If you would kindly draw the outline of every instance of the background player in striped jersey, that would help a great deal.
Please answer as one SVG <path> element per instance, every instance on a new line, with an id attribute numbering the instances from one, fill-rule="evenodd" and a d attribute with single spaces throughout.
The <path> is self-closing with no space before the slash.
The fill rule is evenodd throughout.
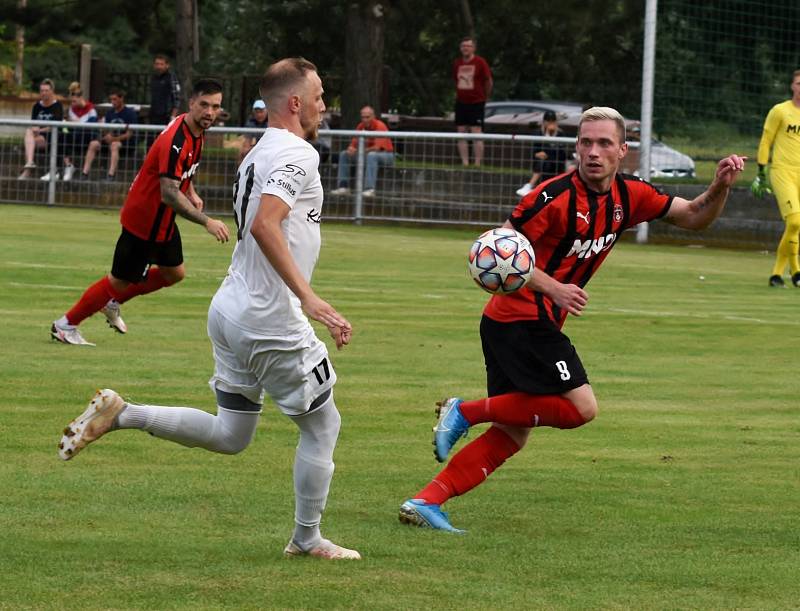
<path id="1" fill-rule="evenodd" d="M 51 338 L 66 344 L 92 345 L 83 338 L 77 327 L 81 322 L 98 311 L 102 311 L 111 327 L 122 334 L 128 329 L 120 316 L 119 305 L 136 296 L 146 294 L 181 281 L 185 275 L 181 238 L 175 219 L 176 214 L 202 226 L 221 243 L 229 239 L 229 231 L 224 222 L 210 218 L 203 211 L 203 201 L 195 190 L 192 182 L 200 161 L 205 131 L 214 124 L 221 107 L 222 85 L 214 79 L 201 79 L 194 85 L 188 113 L 176 117 L 158 137 L 148 152 L 142 166 L 133 181 L 120 214 L 122 230 L 116 246 L 111 272 L 90 286 L 70 310 L 51 325 Z"/>
<path id="2" fill-rule="evenodd" d="M 234 207 L 238 239 L 228 273 L 209 308 L 208 330 L 213 346 L 216 369 L 210 383 L 217 397 L 217 416 L 192 408 L 127 404 L 112 390 L 99 391 L 87 410 L 68 426 L 59 448 L 62 459 L 70 459 L 89 443 L 115 428 L 138 428 L 189 447 L 200 447 L 214 452 L 234 454 L 244 450 L 252 440 L 261 411 L 264 392 L 268 392 L 278 408 L 296 424 L 300 434 L 294 463 L 295 530 L 284 552 L 288 556 L 307 555 L 327 559 L 360 559 L 360 554 L 321 537 L 320 524 L 334 470 L 333 456 L 341 421 L 332 392 L 337 378 L 324 343 L 317 338 L 308 317 L 326 325 L 338 349 L 350 342 L 351 324 L 311 289 L 310 280 L 320 251 L 323 190 L 318 169 L 319 155 L 308 140 L 315 140 L 324 109 L 322 84 L 314 65 L 301 58 L 290 58 L 272 64 L 261 81 L 261 93 L 270 110 L 269 126 L 240 166 L 234 191 Z"/>
<path id="3" fill-rule="evenodd" d="M 800 245 L 800 69 L 793 73 L 791 86 L 792 98 L 772 107 L 765 120 L 757 155 L 759 171 L 751 187 L 754 194 L 760 197 L 770 192 L 770 182 L 775 195 L 780 213 L 785 223 L 785 229 L 776 251 L 776 258 L 772 273 L 768 281 L 770 287 L 785 287 L 782 275 L 788 264 L 792 282 L 795 287 L 800 287 L 800 261 L 797 256 Z M 766 166 L 770 160 L 770 152 L 772 159 L 768 181 L 766 174 Z"/>
<path id="4" fill-rule="evenodd" d="M 533 427 L 576 428 L 594 419 L 599 408 L 583 365 L 568 337 L 560 331 L 568 313 L 579 317 L 590 297 L 584 288 L 625 229 L 659 217 L 684 229 L 703 229 L 722 212 L 732 183 L 744 167 L 744 158 L 732 154 L 719 162 L 712 185 L 692 201 L 666 195 L 642 179 L 617 173 L 626 152 L 624 119 L 614 108 L 594 107 L 582 113 L 577 140 L 578 169 L 541 183 L 521 200 L 504 226 L 521 231 L 534 245 L 537 269 L 526 287 L 514 294 L 491 296 L 479 326 L 487 370 L 488 398 L 470 401 L 450 397 L 442 403 L 434 433 L 435 457 L 444 463 L 453 445 L 476 423 L 493 423 L 489 429 L 453 456 L 446 468 L 412 498 L 401 504 L 400 520 L 408 524 L 457 532 L 439 507 L 451 497 L 461 495 L 483 482 L 490 474 L 524 446 Z"/>

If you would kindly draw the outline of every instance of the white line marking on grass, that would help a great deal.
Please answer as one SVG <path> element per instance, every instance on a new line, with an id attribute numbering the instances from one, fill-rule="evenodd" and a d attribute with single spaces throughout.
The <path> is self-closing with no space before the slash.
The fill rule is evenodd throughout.
<path id="1" fill-rule="evenodd" d="M 747 322 L 759 324 L 774 324 L 781 325 L 800 326 L 800 321 L 771 320 L 767 320 L 756 318 L 722 314 L 718 315 L 695 313 L 667 311 L 641 310 L 618 308 L 608 308 L 608 312 L 619 313 L 629 315 L 638 315 L 646 317 L 664 317 L 675 318 L 679 317 L 712 320 L 727 320 L 739 322 Z"/>
<path id="2" fill-rule="evenodd" d="M 52 290 L 63 290 L 78 291 L 86 288 L 85 287 L 71 286 L 48 284 L 22 283 L 18 282 L 8 282 L 7 285 L 16 287 L 41 289 Z"/>

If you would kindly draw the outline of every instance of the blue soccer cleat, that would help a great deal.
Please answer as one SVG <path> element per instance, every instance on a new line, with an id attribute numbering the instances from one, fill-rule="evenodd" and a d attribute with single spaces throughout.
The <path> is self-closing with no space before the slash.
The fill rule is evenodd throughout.
<path id="1" fill-rule="evenodd" d="M 437 404 L 436 413 L 438 417 L 438 423 L 433 427 L 434 436 L 433 441 L 435 458 L 439 462 L 444 462 L 452 448 L 459 439 L 467 434 L 470 425 L 463 416 L 459 408 L 462 400 L 458 398 L 449 398 Z"/>
<path id="2" fill-rule="evenodd" d="M 409 499 L 402 504 L 400 508 L 399 519 L 402 523 L 424 528 L 431 528 L 453 533 L 462 534 L 467 531 L 455 528 L 449 522 L 448 514 L 442 511 L 439 505 L 426 503 L 423 499 Z"/>

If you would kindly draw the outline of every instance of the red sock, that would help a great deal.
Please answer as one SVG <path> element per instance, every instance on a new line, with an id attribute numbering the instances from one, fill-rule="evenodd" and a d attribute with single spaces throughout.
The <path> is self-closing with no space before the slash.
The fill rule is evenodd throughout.
<path id="1" fill-rule="evenodd" d="M 515 392 L 474 401 L 463 401 L 459 408 L 463 416 L 471 425 L 486 422 L 496 422 L 502 424 L 525 427 L 546 426 L 564 429 L 576 428 L 584 424 L 585 420 L 571 401 L 560 395 L 535 395 L 519 392 Z"/>
<path id="2" fill-rule="evenodd" d="M 116 293 L 111 286 L 108 276 L 105 276 L 93 284 L 87 289 L 78 301 L 66 314 L 67 321 L 72 325 L 78 325 L 84 320 L 103 308 L 110 299 L 117 297 Z"/>
<path id="3" fill-rule="evenodd" d="M 147 277 L 144 282 L 134 283 L 129 286 L 123 291 L 119 295 L 116 299 L 120 304 L 124 303 L 134 297 L 145 294 L 150 293 L 172 284 L 172 282 L 168 281 L 161 273 L 159 269 L 150 267 Z"/>
<path id="4" fill-rule="evenodd" d="M 519 447 L 509 435 L 497 427 L 490 427 L 485 433 L 467 445 L 454 455 L 446 467 L 424 488 L 414 498 L 424 499 L 426 502 L 441 505 L 451 497 L 462 495 L 486 480 L 490 474 L 503 464 L 506 460 L 519 451 Z"/>

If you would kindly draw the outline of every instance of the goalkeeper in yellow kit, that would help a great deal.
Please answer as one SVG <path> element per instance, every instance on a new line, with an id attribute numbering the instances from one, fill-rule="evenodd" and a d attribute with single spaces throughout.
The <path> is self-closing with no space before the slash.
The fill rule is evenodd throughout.
<path id="1" fill-rule="evenodd" d="M 787 264 L 789 265 L 792 282 L 795 287 L 800 287 L 800 262 L 798 258 L 798 250 L 800 243 L 800 70 L 795 70 L 791 84 L 792 98 L 772 107 L 766 118 L 757 154 L 758 174 L 751 186 L 752 192 L 759 197 L 774 192 L 786 228 L 777 249 L 775 265 L 769 280 L 769 285 L 775 287 L 784 287 L 782 275 Z M 769 179 L 766 174 L 766 167 L 772 151 Z"/>

